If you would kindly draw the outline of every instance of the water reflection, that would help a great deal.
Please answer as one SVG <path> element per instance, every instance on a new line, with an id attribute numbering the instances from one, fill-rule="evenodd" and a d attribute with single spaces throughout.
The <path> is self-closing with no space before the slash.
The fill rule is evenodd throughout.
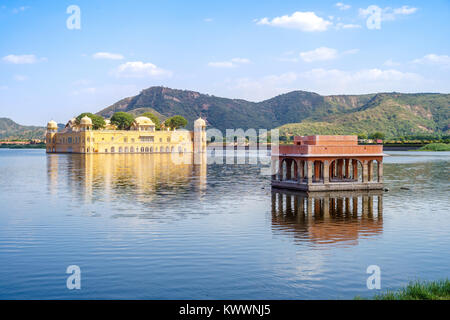
<path id="1" fill-rule="evenodd" d="M 169 195 L 183 194 L 183 190 L 191 192 L 196 191 L 196 195 L 203 195 L 206 189 L 207 177 L 207 168 L 205 155 L 184 154 L 182 161 L 172 162 L 170 154 L 67 154 L 48 154 L 47 160 L 48 189 L 51 195 L 57 195 L 62 190 L 68 190 L 74 197 L 82 199 L 86 202 L 101 200 L 113 200 L 118 199 L 132 202 L 147 203 L 152 201 L 157 193 L 165 193 Z M 68 188 L 63 188 L 58 184 L 67 184 Z"/>
<path id="2" fill-rule="evenodd" d="M 375 236 L 383 232 L 383 195 L 381 191 L 359 192 L 321 192 L 311 193 L 299 192 L 277 189 L 272 189 L 272 230 L 286 232 L 293 235 L 296 240 L 302 241 L 306 240 L 316 244 L 337 244 L 341 243 L 355 245 L 360 238 Z"/>

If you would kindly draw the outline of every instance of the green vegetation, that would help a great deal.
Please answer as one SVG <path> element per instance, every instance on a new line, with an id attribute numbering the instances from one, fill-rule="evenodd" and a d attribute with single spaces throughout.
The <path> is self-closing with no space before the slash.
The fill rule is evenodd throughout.
<path id="1" fill-rule="evenodd" d="M 442 143 L 431 143 L 424 146 L 419 149 L 421 151 L 450 151 L 450 144 Z"/>
<path id="2" fill-rule="evenodd" d="M 446 280 L 425 282 L 426 281 L 420 281 L 410 282 L 406 287 L 394 292 L 390 291 L 374 296 L 374 300 L 450 300 L 450 282 L 447 278 Z"/>
<path id="3" fill-rule="evenodd" d="M 36 144 L 25 144 L 27 145 L 19 144 L 2 144 L 0 145 L 0 149 L 45 149 L 46 147 L 45 143 L 40 143 Z"/>
<path id="4" fill-rule="evenodd" d="M 170 128 L 173 129 L 177 129 L 186 126 L 188 122 L 187 121 L 183 116 L 177 115 L 168 119 L 164 122 L 165 126 Z"/>
<path id="5" fill-rule="evenodd" d="M 122 130 L 127 129 L 129 129 L 132 124 L 134 120 L 134 116 L 130 114 L 125 112 L 116 112 L 111 118 L 111 123 L 116 125 L 118 129 Z"/>
<path id="6" fill-rule="evenodd" d="M 92 127 L 95 131 L 96 130 L 103 128 L 106 124 L 104 119 L 103 117 L 90 113 L 86 112 L 81 114 L 76 117 L 76 123 L 79 124 L 82 118 L 86 116 L 90 118 L 92 121 Z"/>
<path id="7" fill-rule="evenodd" d="M 159 118 L 157 116 L 150 112 L 146 112 L 140 115 L 146 117 L 147 117 L 151 119 L 154 123 L 155 125 L 155 129 L 158 130 L 160 129 L 161 125 Z"/>
<path id="8" fill-rule="evenodd" d="M 46 131 L 46 127 L 30 126 L 25 126 L 18 124 L 12 120 L 8 118 L 0 118 L 0 139 L 9 140 L 22 140 L 39 139 L 43 139 Z"/>
<path id="9" fill-rule="evenodd" d="M 188 128 L 192 129 L 193 123 L 199 116 L 206 117 L 210 126 L 223 131 L 230 128 L 263 128 L 268 129 L 280 127 L 280 134 L 288 137 L 292 135 L 325 134 L 350 134 L 355 133 L 370 136 L 380 132 L 387 139 L 416 135 L 425 135 L 442 136 L 450 133 L 449 111 L 450 107 L 450 94 L 420 93 L 416 94 L 384 93 L 375 94 L 322 96 L 311 92 L 295 91 L 257 103 L 238 99 L 227 99 L 185 90 L 178 90 L 161 87 L 152 87 L 142 91 L 139 95 L 124 99 L 98 113 L 106 118 L 118 111 L 125 111 L 137 115 L 146 112 L 151 112 L 163 120 L 177 114 L 183 116 L 189 121 Z"/>

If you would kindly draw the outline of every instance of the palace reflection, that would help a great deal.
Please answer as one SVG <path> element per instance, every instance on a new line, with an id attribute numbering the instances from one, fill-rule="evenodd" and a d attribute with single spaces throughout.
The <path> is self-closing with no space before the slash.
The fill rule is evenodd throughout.
<path id="1" fill-rule="evenodd" d="M 178 154 L 175 163 L 171 154 L 52 154 L 47 156 L 47 171 L 49 192 L 56 196 L 60 196 L 62 191 L 71 193 L 72 197 L 82 199 L 87 202 L 99 200 L 110 201 L 118 199 L 144 203 L 151 202 L 157 193 L 165 193 L 171 196 L 181 193 L 185 190 L 190 192 L 197 191 L 196 195 L 203 195 L 206 189 L 207 177 L 207 167 L 206 154 Z"/>
<path id="2" fill-rule="evenodd" d="M 383 195 L 381 191 L 347 192 L 315 192 L 311 193 L 272 189 L 272 229 L 279 230 L 292 234 L 298 240 L 307 240 L 319 244 L 335 244 L 343 242 L 347 244 L 357 244 L 358 239 L 377 235 L 383 232 Z"/>

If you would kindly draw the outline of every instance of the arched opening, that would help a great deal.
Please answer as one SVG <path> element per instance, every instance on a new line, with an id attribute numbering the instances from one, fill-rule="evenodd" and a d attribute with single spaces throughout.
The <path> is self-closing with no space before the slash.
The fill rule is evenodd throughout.
<path id="1" fill-rule="evenodd" d="M 147 146 L 145 149 L 146 154 L 147 153 L 149 153 L 149 148 Z"/>
<path id="2" fill-rule="evenodd" d="M 130 147 L 130 153 L 134 153 L 134 147 Z"/>
<path id="3" fill-rule="evenodd" d="M 111 147 L 111 153 L 114 153 L 115 151 L 115 147 Z"/>
<path id="4" fill-rule="evenodd" d="M 127 147 L 125 147 L 124 150 L 125 153 L 128 153 L 129 152 L 129 148 Z"/>
<path id="5" fill-rule="evenodd" d="M 171 153 L 173 153 L 175 148 L 174 147 L 173 145 L 171 148 Z"/>
<path id="6" fill-rule="evenodd" d="M 141 153 L 144 153 L 145 152 L 145 148 L 143 147 L 141 147 Z"/>
<path id="7" fill-rule="evenodd" d="M 150 147 L 150 153 L 153 153 L 153 147 Z"/>
<path id="8" fill-rule="evenodd" d="M 166 149 L 166 153 L 169 153 L 169 147 L 167 145 Z"/>

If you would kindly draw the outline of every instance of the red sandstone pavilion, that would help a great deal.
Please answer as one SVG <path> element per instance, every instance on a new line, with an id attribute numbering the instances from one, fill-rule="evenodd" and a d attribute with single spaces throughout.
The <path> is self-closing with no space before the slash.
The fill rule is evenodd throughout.
<path id="1" fill-rule="evenodd" d="M 327 191 L 372 190 L 383 189 L 383 145 L 358 145 L 357 136 L 333 136 L 317 135 L 315 136 L 295 136 L 293 145 L 282 145 L 272 151 L 272 163 L 273 167 L 272 186 L 274 187 L 307 191 Z"/>

